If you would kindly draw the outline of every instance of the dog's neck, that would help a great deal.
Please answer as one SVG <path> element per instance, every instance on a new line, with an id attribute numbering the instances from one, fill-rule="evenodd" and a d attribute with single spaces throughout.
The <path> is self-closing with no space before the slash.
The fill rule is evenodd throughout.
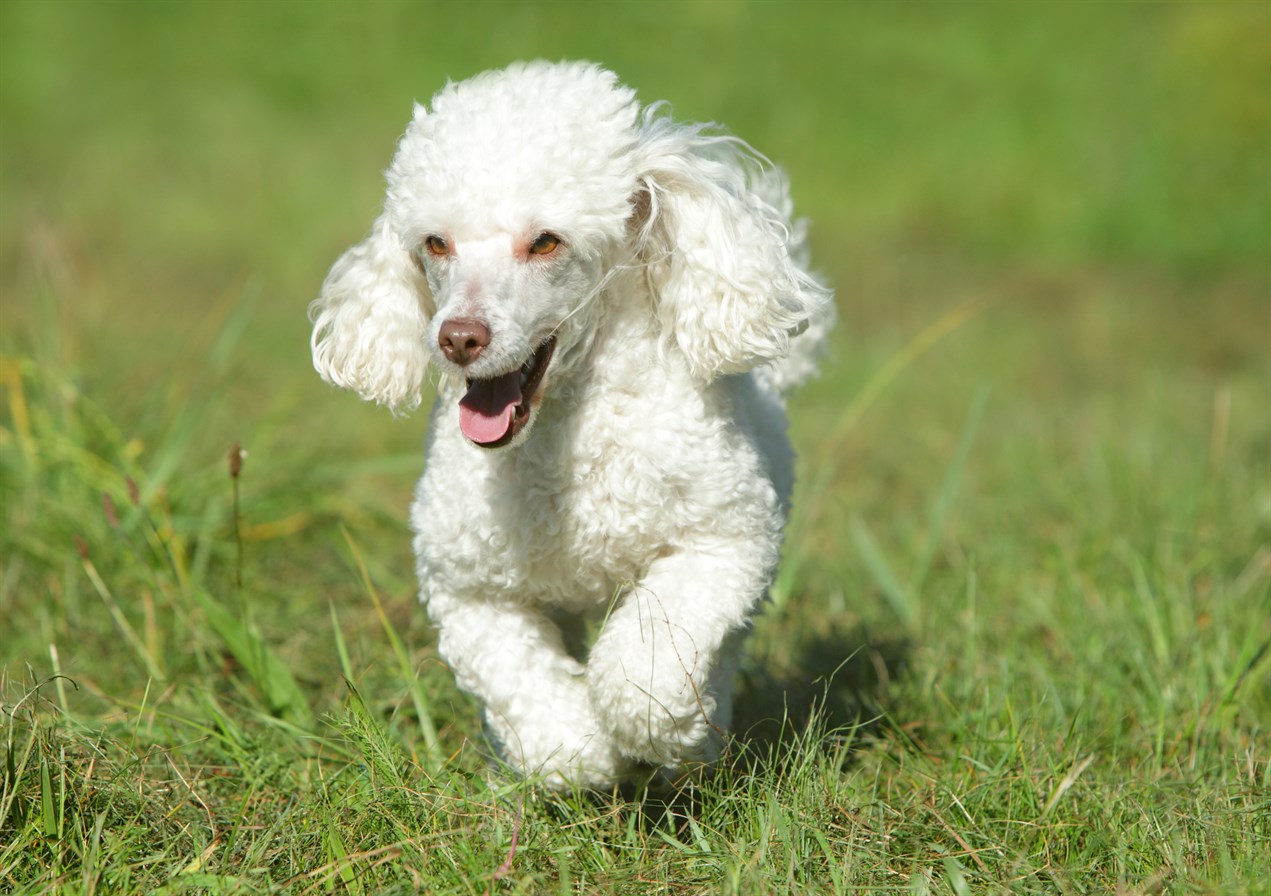
<path id="1" fill-rule="evenodd" d="M 549 374 L 550 386 L 545 400 L 567 399 L 604 383 L 606 388 L 623 388 L 648 375 L 662 349 L 659 345 L 659 327 L 640 270 L 624 267 L 609 275 L 603 289 L 561 326 L 556 359 Z"/>

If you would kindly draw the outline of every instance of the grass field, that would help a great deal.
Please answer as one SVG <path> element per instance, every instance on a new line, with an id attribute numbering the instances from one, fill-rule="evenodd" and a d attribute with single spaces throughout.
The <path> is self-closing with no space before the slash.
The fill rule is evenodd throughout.
<path id="1" fill-rule="evenodd" d="M 0 893 L 818 894 L 823 893 L 1271 894 L 1271 91 L 1271 8 L 1264 3 L 612 3 L 134 3 L 9 0 L 0 10 Z M 672 805 L 593 793 L 548 800 L 488 771 L 475 704 L 456 690 L 414 595 L 405 508 L 422 463 L 423 416 L 398 419 L 320 384 L 309 366 L 305 309 L 336 253 L 360 237 L 379 207 L 382 171 L 411 108 L 443 83 L 514 58 L 594 57 L 683 118 L 720 120 L 789 170 L 823 273 L 837 287 L 841 324 L 825 372 L 791 404 L 802 475 L 781 575 L 747 653 L 737 738 L 714 780 Z"/>

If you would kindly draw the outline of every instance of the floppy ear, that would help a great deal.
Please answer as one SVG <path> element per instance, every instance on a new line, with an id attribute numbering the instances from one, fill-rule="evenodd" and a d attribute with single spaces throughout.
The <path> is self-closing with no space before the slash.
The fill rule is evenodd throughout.
<path id="1" fill-rule="evenodd" d="M 389 226 L 386 215 L 380 218 L 364 241 L 345 252 L 334 264 L 308 314 L 314 326 L 311 341 L 314 367 L 326 382 L 355 390 L 362 398 L 389 406 L 394 410 L 411 410 L 420 403 L 420 388 L 428 358 L 425 347 L 428 316 L 425 306 L 429 293 L 423 277 Z"/>
<path id="2" fill-rule="evenodd" d="M 665 340 L 674 340 L 695 377 L 703 381 L 749 369 L 786 356 L 790 340 L 829 310 L 830 293 L 807 272 L 802 227 L 792 222 L 787 183 L 779 170 L 766 165 L 739 139 L 704 134 L 702 128 L 677 125 L 666 119 L 645 119 L 640 180 L 644 191 L 635 198 L 637 237 Z"/>

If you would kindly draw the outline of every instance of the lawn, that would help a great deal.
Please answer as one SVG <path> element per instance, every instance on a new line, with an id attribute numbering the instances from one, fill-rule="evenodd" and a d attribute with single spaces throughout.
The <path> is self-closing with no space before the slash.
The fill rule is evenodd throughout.
<path id="1" fill-rule="evenodd" d="M 0 893 L 818 894 L 823 893 L 1271 894 L 1271 90 L 1271 8 L 1263 3 L 896 3 L 740 2 L 200 3 L 10 0 L 0 6 Z M 683 119 L 720 121 L 789 171 L 821 271 L 836 288 L 841 321 L 822 374 L 790 404 L 801 478 L 781 571 L 742 668 L 740 719 L 728 755 L 711 781 L 672 802 L 587 792 L 550 799 L 490 769 L 475 704 L 456 689 L 414 594 L 406 511 L 422 462 L 423 414 L 398 418 L 321 384 L 309 365 L 306 307 L 338 252 L 360 238 L 379 208 L 383 172 L 412 107 L 450 79 L 525 57 L 596 58 Z"/>

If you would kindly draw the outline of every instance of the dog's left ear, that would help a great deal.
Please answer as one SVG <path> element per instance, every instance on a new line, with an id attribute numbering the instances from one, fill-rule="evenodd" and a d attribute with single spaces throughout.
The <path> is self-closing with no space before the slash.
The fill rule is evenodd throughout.
<path id="1" fill-rule="evenodd" d="M 429 295 L 425 281 L 383 214 L 364 241 L 346 251 L 335 263 L 308 312 L 313 325 L 311 344 L 314 367 L 326 382 L 355 390 L 364 399 L 383 404 L 396 411 L 417 408 L 428 358 L 425 348 Z"/>
<path id="2" fill-rule="evenodd" d="M 639 191 L 633 201 L 632 225 L 642 261 L 646 268 L 663 334 L 677 345 L 695 377 L 705 382 L 724 374 L 739 373 L 786 356 L 790 340 L 826 311 L 832 294 L 809 274 L 801 226 L 792 220 L 787 183 L 781 172 L 759 160 L 741 140 L 704 134 L 701 129 L 672 125 L 667 119 L 645 121 Z"/>

